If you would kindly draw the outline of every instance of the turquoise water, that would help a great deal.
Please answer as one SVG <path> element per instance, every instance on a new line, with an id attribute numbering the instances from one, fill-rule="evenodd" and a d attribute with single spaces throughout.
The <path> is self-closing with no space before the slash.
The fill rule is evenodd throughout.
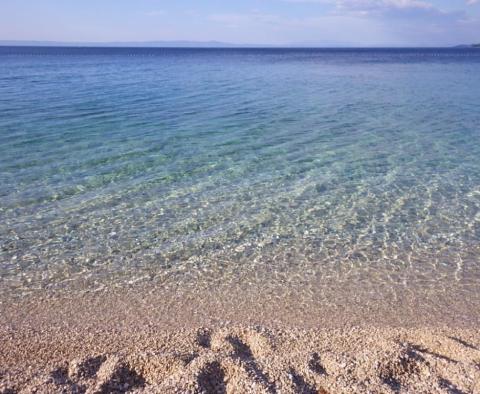
<path id="1" fill-rule="evenodd" d="M 27 294 L 35 290 L 70 291 L 156 281 L 182 283 L 198 290 L 219 283 L 239 286 L 251 283 L 280 292 L 289 283 L 296 283 L 299 296 L 308 288 L 310 300 L 317 287 L 346 283 L 361 289 L 400 288 L 419 293 L 454 286 L 467 297 L 479 294 L 480 260 L 480 50 L 460 49 L 292 50 L 252 50 L 0 48 L 0 291 L 6 294 Z"/>

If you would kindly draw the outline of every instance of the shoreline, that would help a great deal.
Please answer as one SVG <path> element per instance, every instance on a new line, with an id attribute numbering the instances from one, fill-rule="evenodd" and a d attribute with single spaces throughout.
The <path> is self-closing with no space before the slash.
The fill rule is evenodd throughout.
<path id="1" fill-rule="evenodd" d="M 239 282 L 236 286 L 221 282 L 203 287 L 190 286 L 184 281 L 175 286 L 158 283 L 141 283 L 120 287 L 106 287 L 100 290 L 87 289 L 83 291 L 72 289 L 63 292 L 38 290 L 24 296 L 14 293 L 0 295 L 0 325 L 14 327 L 67 327 L 72 326 L 80 328 L 99 327 L 135 327 L 154 326 L 165 329 L 192 328 L 203 326 L 215 328 L 227 325 L 246 326 L 258 325 L 276 328 L 294 328 L 309 329 L 321 326 L 327 328 L 341 328 L 347 326 L 366 326 L 410 328 L 447 326 L 467 329 L 480 327 L 480 290 L 477 285 L 467 289 L 451 281 L 448 289 L 445 283 L 423 288 L 416 292 L 407 288 L 369 285 L 365 283 L 355 284 L 318 282 L 314 292 L 306 292 L 298 282 L 283 285 L 282 292 L 275 291 L 263 285 L 263 281 L 256 283 Z"/>

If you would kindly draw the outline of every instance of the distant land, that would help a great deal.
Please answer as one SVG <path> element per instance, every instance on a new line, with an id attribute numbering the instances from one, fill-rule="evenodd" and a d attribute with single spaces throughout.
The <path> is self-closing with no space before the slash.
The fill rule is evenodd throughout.
<path id="1" fill-rule="evenodd" d="M 359 47 L 359 44 L 348 42 L 332 42 L 328 41 L 322 42 L 303 42 L 287 43 L 282 45 L 264 44 L 239 44 L 217 41 L 190 41 L 186 40 L 166 41 L 119 42 L 73 42 L 51 41 L 36 41 L 32 40 L 24 41 L 16 40 L 0 40 L 0 46 L 18 46 L 49 47 L 95 47 L 151 48 L 273 48 L 296 47 L 300 48 L 321 47 Z"/>
<path id="2" fill-rule="evenodd" d="M 72 42 L 50 41 L 30 41 L 0 40 L 0 46 L 37 46 L 60 47 L 143 47 L 160 48 L 164 47 L 197 48 L 220 48 L 243 47 L 264 47 L 269 45 L 252 45 L 248 44 L 242 45 L 216 41 L 156 41 L 134 42 Z"/>
<path id="3" fill-rule="evenodd" d="M 480 48 L 480 43 L 476 44 L 471 44 L 457 45 L 456 48 Z"/>
<path id="4" fill-rule="evenodd" d="M 306 42 L 294 42 L 282 44 L 253 44 L 241 43 L 243 44 L 215 41 L 190 41 L 186 40 L 166 41 L 118 42 L 75 42 L 53 41 L 17 40 L 0 40 L 0 46 L 21 46 L 44 47 L 118 47 L 129 48 L 338 48 L 383 47 L 380 45 L 363 46 L 358 43 L 350 42 L 316 41 Z"/>

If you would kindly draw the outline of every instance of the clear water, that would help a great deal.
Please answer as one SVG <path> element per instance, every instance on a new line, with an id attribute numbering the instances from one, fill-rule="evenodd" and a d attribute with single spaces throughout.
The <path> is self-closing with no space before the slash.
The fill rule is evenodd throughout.
<path id="1" fill-rule="evenodd" d="M 335 302 L 323 299 L 319 288 L 356 288 L 360 293 L 412 291 L 416 298 L 429 295 L 447 307 L 449 300 L 439 295 L 452 287 L 463 297 L 474 299 L 480 292 L 480 49 L 267 50 L 0 48 L 0 293 L 20 296 L 41 289 L 56 291 L 87 290 L 146 282 L 197 290 L 224 286 L 232 291 L 252 286 L 278 296 L 292 294 L 301 303 Z"/>

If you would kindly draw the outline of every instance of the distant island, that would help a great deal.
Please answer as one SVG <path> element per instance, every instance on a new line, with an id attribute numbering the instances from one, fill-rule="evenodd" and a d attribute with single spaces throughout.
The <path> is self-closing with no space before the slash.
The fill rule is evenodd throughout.
<path id="1" fill-rule="evenodd" d="M 72 42 L 50 41 L 26 41 L 4 40 L 0 40 L 0 46 L 40 46 L 53 47 L 147 47 L 158 48 L 162 47 L 207 48 L 216 48 L 237 47 L 241 45 L 216 41 L 156 41 L 134 42 Z"/>
<path id="2" fill-rule="evenodd" d="M 476 43 L 478 44 L 469 44 L 457 45 L 456 48 L 480 48 L 480 43 Z"/>
<path id="3" fill-rule="evenodd" d="M 346 42 L 299 42 L 287 43 L 283 45 L 264 44 L 235 43 L 216 41 L 190 41 L 186 40 L 164 41 L 138 41 L 92 42 L 75 42 L 53 41 L 17 40 L 0 40 L 0 46 L 48 47 L 97 47 L 120 48 L 275 48 L 292 47 L 296 48 L 325 47 L 358 47 L 358 44 Z"/>

